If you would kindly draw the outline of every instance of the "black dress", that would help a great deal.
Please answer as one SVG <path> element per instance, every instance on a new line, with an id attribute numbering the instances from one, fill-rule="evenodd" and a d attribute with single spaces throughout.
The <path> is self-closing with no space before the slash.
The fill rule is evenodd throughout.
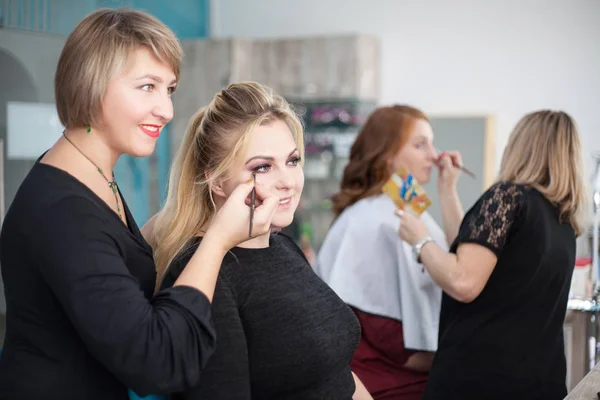
<path id="1" fill-rule="evenodd" d="M 566 395 L 566 365 L 563 337 L 563 325 L 576 253 L 576 238 L 573 228 L 568 224 L 559 222 L 558 211 L 541 193 L 529 187 L 502 182 L 491 187 L 465 216 L 458 237 L 450 249 L 454 253 L 460 243 L 476 243 L 491 249 L 498 257 L 497 264 L 481 294 L 470 304 L 461 303 L 444 294 L 441 313 L 439 347 L 434 360 L 424 399 L 528 399 L 563 399 Z"/>
<path id="2" fill-rule="evenodd" d="M 0 259 L 7 303 L 7 329 L 0 365 L 0 399 L 99 399 L 128 399 L 127 388 L 132 388 L 140 394 L 165 393 L 184 389 L 198 382 L 201 368 L 214 350 L 215 335 L 210 316 L 210 303 L 202 293 L 190 287 L 177 287 L 162 291 L 153 297 L 156 274 L 151 249 L 142 236 L 125 203 L 124 208 L 129 228 L 122 223 L 119 218 L 98 196 L 69 174 L 59 169 L 37 162 L 22 184 L 5 218 L 0 239 Z"/>
<path id="3" fill-rule="evenodd" d="M 314 272 L 295 243 L 286 234 L 271 234 L 269 248 L 258 249 L 234 248 L 226 257 L 218 278 L 213 303 L 213 317 L 218 338 L 217 349 L 204 370 L 198 388 L 173 396 L 174 399 L 201 400 L 259 400 L 263 399 L 290 400 L 321 400 L 326 399 L 351 400 L 355 387 L 350 368 L 351 359 L 360 339 L 360 328 L 352 311 Z M 172 283 L 191 256 L 191 251 L 173 264 L 165 281 L 166 287 Z M 190 247 L 192 252 L 201 239 L 195 239 Z"/>

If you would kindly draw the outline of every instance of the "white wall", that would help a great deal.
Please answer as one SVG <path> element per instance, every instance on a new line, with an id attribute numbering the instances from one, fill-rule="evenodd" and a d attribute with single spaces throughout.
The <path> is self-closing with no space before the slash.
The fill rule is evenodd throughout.
<path id="1" fill-rule="evenodd" d="M 38 96 L 37 101 L 44 102 L 54 102 L 54 77 L 57 61 L 65 41 L 64 37 L 52 34 L 32 32 L 22 30 L 2 29 L 0 32 L 0 48 L 14 57 L 27 72 L 33 83 L 36 88 Z"/>
<path id="2" fill-rule="evenodd" d="M 4 138 L 6 134 L 6 102 L 15 101 L 49 103 L 54 103 L 54 75 L 57 62 L 65 40 L 62 36 L 21 30 L 3 29 L 0 34 L 0 87 L 0 137 Z M 5 162 L 5 205 L 8 207 L 22 181 L 32 166 L 32 160 L 7 160 Z M 39 132 L 43 135 L 48 132 Z M 5 145 L 5 150 L 9 146 Z"/>
<path id="3" fill-rule="evenodd" d="M 497 165 L 510 130 L 524 113 L 541 108 L 563 108 L 578 121 L 585 145 L 587 164 L 591 167 L 591 149 L 600 150 L 600 0 L 506 0 L 494 2 L 483 0 L 307 0 L 296 2 L 277 0 L 211 0 L 211 27 L 213 36 L 282 37 L 356 32 L 376 35 L 382 42 L 382 103 L 405 102 L 415 105 L 430 113 L 491 113 L 497 117 Z"/>

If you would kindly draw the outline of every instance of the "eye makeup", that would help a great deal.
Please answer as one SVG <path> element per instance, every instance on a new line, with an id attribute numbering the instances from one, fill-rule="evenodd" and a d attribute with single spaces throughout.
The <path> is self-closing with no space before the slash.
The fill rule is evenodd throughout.
<path id="1" fill-rule="evenodd" d="M 263 173 L 268 171 L 271 166 L 271 164 L 267 163 L 263 164 L 261 164 L 257 166 L 251 168 L 251 170 L 253 173 L 254 174 L 259 173 Z"/>
<path id="2" fill-rule="evenodd" d="M 270 161 L 268 163 L 264 163 L 248 168 L 254 173 L 265 173 L 269 171 L 272 167 L 273 162 L 271 158 L 266 159 Z M 295 166 L 299 164 L 301 161 L 301 157 L 298 155 L 294 155 L 289 157 L 286 163 L 286 165 L 293 163 L 291 166 Z"/>

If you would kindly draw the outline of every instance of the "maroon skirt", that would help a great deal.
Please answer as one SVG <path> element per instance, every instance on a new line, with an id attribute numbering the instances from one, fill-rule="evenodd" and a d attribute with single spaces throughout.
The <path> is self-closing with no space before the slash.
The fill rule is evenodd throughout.
<path id="1" fill-rule="evenodd" d="M 375 400 L 419 400 L 423 395 L 428 378 L 428 374 L 411 370 L 404 367 L 407 361 L 416 351 L 408 350 L 404 347 L 402 323 L 400 321 L 363 312 L 355 308 L 352 308 L 358 319 L 362 330 L 360 343 L 353 357 L 351 364 L 352 371 L 358 376 Z"/>

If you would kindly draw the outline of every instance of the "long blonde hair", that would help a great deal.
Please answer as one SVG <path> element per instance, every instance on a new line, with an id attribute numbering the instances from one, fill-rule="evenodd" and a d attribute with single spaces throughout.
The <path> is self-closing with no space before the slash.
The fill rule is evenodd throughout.
<path id="1" fill-rule="evenodd" d="M 150 242 L 154 249 L 159 285 L 163 278 L 169 265 L 184 251 L 192 238 L 209 225 L 216 211 L 211 188 L 215 181 L 228 178 L 227 174 L 243 154 L 246 148 L 250 132 L 257 127 L 278 120 L 284 121 L 291 130 L 301 157 L 304 152 L 302 124 L 286 100 L 275 93 L 269 88 L 254 82 L 244 82 L 231 85 L 217 94 L 208 106 L 199 110 L 191 119 L 183 141 L 174 161 L 170 175 L 168 193 L 165 205 L 157 216 Z"/>
<path id="2" fill-rule="evenodd" d="M 541 110 L 526 115 L 518 122 L 511 135 L 503 156 L 498 180 L 528 185 L 536 189 L 558 208 L 560 221 L 571 225 L 578 236 L 584 232 L 584 221 L 588 197 L 587 182 L 584 176 L 584 170 L 581 145 L 576 123 L 567 113 L 560 111 Z"/>

